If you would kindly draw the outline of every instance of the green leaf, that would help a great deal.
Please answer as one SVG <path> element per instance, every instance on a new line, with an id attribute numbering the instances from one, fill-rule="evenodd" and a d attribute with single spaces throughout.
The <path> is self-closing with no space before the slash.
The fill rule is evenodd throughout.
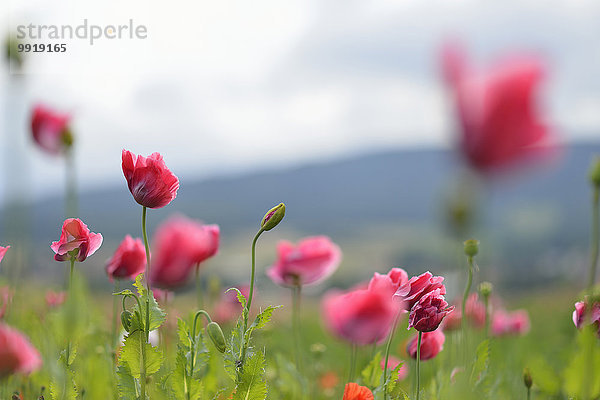
<path id="1" fill-rule="evenodd" d="M 70 370 L 63 370 L 60 379 L 63 382 L 59 382 L 54 378 L 50 384 L 50 395 L 53 400 L 73 400 L 77 399 L 78 394 L 76 388 L 73 376 L 73 372 Z"/>
<path id="2" fill-rule="evenodd" d="M 258 314 L 249 329 L 249 331 L 258 330 L 263 328 L 271 319 L 273 312 L 277 309 L 283 306 L 268 306 L 267 308 Z"/>
<path id="3" fill-rule="evenodd" d="M 145 346 L 146 358 L 145 366 L 146 368 L 146 376 L 149 376 L 157 372 L 160 368 L 162 361 L 162 353 L 156 348 L 146 342 L 143 332 L 139 331 L 130 334 L 125 340 L 120 359 L 121 362 L 127 365 L 131 374 L 134 378 L 139 379 L 140 377 L 142 362 L 142 346 Z"/>
<path id="4" fill-rule="evenodd" d="M 234 381 L 237 379 L 237 374 L 239 358 L 241 353 L 241 349 L 240 345 L 243 337 L 243 322 L 241 318 L 239 318 L 235 326 L 232 330 L 227 342 L 227 346 L 226 351 L 224 355 L 224 364 L 225 370 L 229 377 Z"/>
<path id="5" fill-rule="evenodd" d="M 68 357 L 67 366 L 71 366 L 75 359 L 77 354 L 77 345 L 78 344 L 69 342 L 68 344 L 69 348 L 69 353 Z M 59 361 L 65 362 L 65 361 L 67 357 L 67 349 L 63 349 L 60 353 Z"/>
<path id="6" fill-rule="evenodd" d="M 476 385 L 480 383 L 483 379 L 488 369 L 489 364 L 490 352 L 490 342 L 488 338 L 479 344 L 476 351 L 476 358 L 473 367 L 470 380 L 472 385 Z"/>
<path id="7" fill-rule="evenodd" d="M 144 297 L 146 293 L 146 288 L 143 283 L 143 281 L 144 273 L 140 273 L 136 278 L 134 283 L 133 284 L 134 288 L 135 286 L 140 297 Z"/>
<path id="8" fill-rule="evenodd" d="M 117 367 L 117 384 L 119 395 L 122 400 L 136 400 L 138 397 L 138 387 L 134 378 L 131 374 L 128 367 L 121 365 Z"/>
<path id="9" fill-rule="evenodd" d="M 533 381 L 540 390 L 545 393 L 554 396 L 560 394 L 561 384 L 561 379 L 548 362 L 540 357 L 532 360 L 528 363 L 532 378 Z"/>
<path id="10" fill-rule="evenodd" d="M 265 400 L 267 395 L 267 390 L 266 381 L 264 375 L 265 371 L 264 366 L 265 361 L 263 352 L 257 352 L 251 357 L 247 359 L 241 374 L 233 399 L 236 400 Z"/>
<path id="11" fill-rule="evenodd" d="M 234 287 L 235 288 L 230 288 L 224 293 L 227 293 L 232 290 L 237 291 L 236 296 L 243 309 L 245 309 L 247 305 L 247 300 L 240 290 Z"/>
<path id="12" fill-rule="evenodd" d="M 127 289 L 112 294 L 116 296 L 119 295 L 133 295 L 133 292 L 131 290 Z"/>
<path id="13" fill-rule="evenodd" d="M 600 371 L 600 348 L 598 344 L 597 331 L 590 325 L 586 325 L 578 334 L 577 342 L 578 346 L 578 350 L 574 356 L 564 372 L 565 384 L 565 390 L 571 397 L 584 399 L 597 398 L 600 394 L 600 381 L 597 377 L 592 376 L 592 371 Z"/>
<path id="14" fill-rule="evenodd" d="M 144 288 L 144 295 L 140 299 L 142 310 L 139 310 L 137 303 L 133 309 L 133 314 L 131 328 L 132 331 L 138 329 L 142 330 L 146 320 L 146 302 L 149 302 L 149 331 L 157 329 L 162 325 L 166 318 L 166 314 L 159 306 L 152 294 L 148 295 Z M 140 314 L 142 323 L 143 325 L 139 327 L 138 319 L 136 312 Z"/>
<path id="15" fill-rule="evenodd" d="M 361 374 L 364 384 L 372 388 L 374 388 L 380 385 L 383 372 L 380 364 L 381 364 L 382 355 L 381 352 L 377 352 L 377 353 L 368 365 L 362 370 Z"/>

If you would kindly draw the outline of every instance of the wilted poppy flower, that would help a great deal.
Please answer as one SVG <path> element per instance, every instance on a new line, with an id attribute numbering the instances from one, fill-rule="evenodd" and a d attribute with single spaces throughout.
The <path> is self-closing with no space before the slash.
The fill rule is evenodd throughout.
<path id="1" fill-rule="evenodd" d="M 442 289 L 437 289 L 422 296 L 419 300 L 412 308 L 409 315 L 409 323 L 408 328 L 414 327 L 417 330 L 421 332 L 429 332 L 437 329 L 445 316 L 454 310 L 454 306 L 449 306 L 444 297 L 441 293 Z"/>
<path id="2" fill-rule="evenodd" d="M 161 287 L 174 287 L 184 284 L 194 266 L 215 255 L 218 249 L 219 241 L 219 227 L 215 225 L 204 225 L 200 222 L 192 220 L 182 216 L 177 216 L 171 218 L 160 225 L 155 234 L 154 245 L 154 256 L 151 271 L 151 282 Z"/>
<path id="3" fill-rule="evenodd" d="M 129 189 L 137 203 L 148 208 L 161 208 L 167 205 L 176 197 L 179 186 L 179 180 L 167 167 L 162 156 L 158 153 L 154 153 L 147 157 L 139 156 L 134 154 L 127 150 L 122 150 L 122 169 L 128 185 Z"/>
<path id="4" fill-rule="evenodd" d="M 277 247 L 278 257 L 274 265 L 268 269 L 267 274 L 276 284 L 284 286 L 309 285 L 317 283 L 332 275 L 338 267 L 341 260 L 341 249 L 326 236 L 317 236 L 303 239 L 295 246 L 291 243 L 287 241 L 280 241 Z"/>
<path id="5" fill-rule="evenodd" d="M 445 334 L 439 329 L 434 331 L 422 333 L 422 337 L 420 353 L 420 359 L 423 361 L 433 358 L 442 351 L 445 340 Z M 407 352 L 411 358 L 416 359 L 418 340 L 418 336 L 414 336 L 409 342 L 407 346 Z"/>
<path id="6" fill-rule="evenodd" d="M 70 115 L 56 112 L 43 105 L 38 105 L 34 107 L 31 118 L 31 129 L 34 140 L 41 148 L 51 154 L 58 154 L 63 150 L 71 146 L 73 140 L 72 135 L 68 127 Z"/>
<path id="7" fill-rule="evenodd" d="M 454 46 L 445 46 L 442 56 L 444 74 L 454 97 L 461 130 L 460 146 L 463 156 L 473 167 L 482 172 L 487 172 L 505 167 L 547 151 L 551 140 L 549 130 L 539 113 L 536 91 L 544 75 L 544 69 L 540 60 L 530 56 L 513 57 L 502 62 L 486 71 L 472 71 L 461 48 Z"/>
<path id="8" fill-rule="evenodd" d="M 398 374 L 396 380 L 400 381 L 405 379 L 409 372 L 409 366 L 404 362 L 400 368 L 399 367 Z M 394 370 L 402 361 L 391 355 L 388 358 L 388 370 Z M 385 358 L 383 358 L 379 364 L 383 370 L 385 362 Z"/>
<path id="9" fill-rule="evenodd" d="M 51 308 L 57 307 L 61 305 L 65 302 L 67 296 L 66 292 L 63 291 L 59 292 L 55 292 L 51 290 L 48 290 L 45 297 L 45 300 L 48 307 Z"/>
<path id="10" fill-rule="evenodd" d="M 11 303 L 13 294 L 9 287 L 7 286 L 2 286 L 4 287 L 0 287 L 0 319 L 4 318 L 8 309 L 9 304 Z"/>
<path id="11" fill-rule="evenodd" d="M 140 238 L 133 239 L 130 235 L 127 235 L 121 243 L 110 260 L 109 259 L 106 265 L 106 271 L 111 282 L 115 279 L 127 279 L 134 280 L 139 273 L 143 273 L 146 267 L 146 257 L 145 248 Z"/>
<path id="12" fill-rule="evenodd" d="M 443 282 L 444 278 L 440 276 L 434 276 L 428 271 L 418 276 L 413 277 L 399 287 L 394 296 L 401 299 L 406 302 L 406 306 L 409 310 L 418 302 L 420 298 L 437 289 L 440 289 L 440 294 L 445 295 L 446 291 L 445 287 L 442 282 Z"/>
<path id="13" fill-rule="evenodd" d="M 346 384 L 342 400 L 373 400 L 374 398 L 373 394 L 367 387 L 361 386 L 355 383 Z"/>
<path id="14" fill-rule="evenodd" d="M 101 234 L 90 232 L 87 226 L 81 220 L 74 218 L 69 218 L 63 222 L 60 240 L 52 243 L 50 247 L 56 253 L 54 257 L 56 261 L 69 261 L 72 256 L 78 261 L 81 262 L 96 252 L 97 249 L 101 246 L 103 238 Z"/>
<path id="15" fill-rule="evenodd" d="M 0 262 L 1 262 L 10 246 L 8 246 L 4 247 L 0 246 Z"/>
<path id="16" fill-rule="evenodd" d="M 585 302 L 577 302 L 575 305 L 575 310 L 573 313 L 573 321 L 577 329 L 581 329 L 586 322 L 586 319 L 589 318 L 589 322 L 595 326 L 598 332 L 598 336 L 600 336 L 600 303 L 594 302 L 590 307 L 588 298 Z M 589 311 L 591 308 L 591 314 Z"/>
<path id="17" fill-rule="evenodd" d="M 4 324 L 0 324 L 0 378 L 2 378 L 17 373 L 28 374 L 40 368 L 42 361 L 39 353 L 31 344 L 25 336 L 18 331 Z"/>
<path id="18" fill-rule="evenodd" d="M 527 333 L 530 328 L 530 323 L 527 311 L 523 310 L 517 310 L 509 313 L 503 310 L 499 310 L 494 313 L 492 320 L 492 333 L 494 336 L 513 335 L 522 335 Z"/>
<path id="19" fill-rule="evenodd" d="M 322 304 L 323 315 L 327 326 L 335 335 L 352 343 L 363 345 L 379 342 L 385 339 L 391 330 L 394 319 L 399 311 L 400 305 L 390 299 L 389 293 L 366 289 L 368 290 L 355 290 L 347 293 L 331 292 L 325 295 Z"/>

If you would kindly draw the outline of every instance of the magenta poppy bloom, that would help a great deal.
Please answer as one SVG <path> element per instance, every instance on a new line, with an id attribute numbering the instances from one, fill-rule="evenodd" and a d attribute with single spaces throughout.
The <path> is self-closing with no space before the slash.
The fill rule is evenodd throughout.
<path id="1" fill-rule="evenodd" d="M 394 296 L 403 300 L 409 310 L 425 295 L 437 289 L 440 289 L 440 294 L 445 296 L 446 292 L 445 286 L 442 284 L 444 278 L 440 276 L 434 276 L 428 271 L 418 276 L 413 277 L 399 287 L 394 295 Z"/>
<path id="2" fill-rule="evenodd" d="M 409 320 L 408 330 L 412 327 L 421 332 L 430 332 L 437 329 L 445 316 L 452 312 L 454 310 L 454 306 L 449 306 L 441 292 L 440 288 L 428 293 L 419 299 L 419 301 L 410 309 Z"/>
<path id="3" fill-rule="evenodd" d="M 331 292 L 326 294 L 322 302 L 322 308 L 325 324 L 333 334 L 352 343 L 363 345 L 377 343 L 385 339 L 391 331 L 394 319 L 399 311 L 399 304 L 391 300 L 387 291 L 368 290 L 355 290 L 347 293 Z"/>
<path id="4" fill-rule="evenodd" d="M 70 115 L 57 112 L 42 105 L 36 105 L 33 110 L 31 118 L 31 130 L 34 140 L 42 149 L 51 154 L 55 155 L 60 154 L 63 150 L 71 145 L 72 141 L 71 133 L 69 131 L 68 126 L 70 119 Z"/>
<path id="5" fill-rule="evenodd" d="M 530 329 L 530 320 L 527 311 L 523 310 L 518 310 L 511 312 L 507 312 L 503 310 L 499 310 L 494 313 L 491 329 L 494 336 L 517 335 L 525 335 Z"/>
<path id="6" fill-rule="evenodd" d="M 573 320 L 574 324 L 577 329 L 582 329 L 582 328 L 589 317 L 589 323 L 593 324 L 596 329 L 600 338 L 600 303 L 596 302 L 590 306 L 587 298 L 585 302 L 579 302 L 575 303 L 575 310 L 573 313 Z"/>
<path id="7" fill-rule="evenodd" d="M 139 156 L 134 154 L 127 150 L 122 150 L 122 169 L 128 185 L 129 189 L 137 203 L 148 208 L 161 208 L 169 204 L 176 197 L 179 186 L 179 180 L 167 167 L 162 156 L 158 153 L 154 153 L 147 157 Z"/>
<path id="8" fill-rule="evenodd" d="M 370 281 L 368 285 L 368 290 L 391 290 L 392 295 L 403 285 L 408 282 L 408 276 L 405 270 L 401 268 L 393 268 L 385 275 L 375 272 L 373 277 Z"/>
<path id="9" fill-rule="evenodd" d="M 420 360 L 422 361 L 431 359 L 438 355 L 442 351 L 445 340 L 445 335 L 440 329 L 429 332 L 423 332 L 422 336 L 420 352 Z M 416 359 L 417 355 L 418 335 L 415 335 L 408 343 L 407 348 L 407 352 L 411 358 Z"/>
<path id="10" fill-rule="evenodd" d="M 547 124 L 540 115 L 536 92 L 544 76 L 544 67 L 539 59 L 531 56 L 514 56 L 484 71 L 473 71 L 469 66 L 463 51 L 458 46 L 445 46 L 442 56 L 444 74 L 454 97 L 461 130 L 460 149 L 464 157 L 473 168 L 485 173 L 500 169 L 541 154 L 548 153 L 552 139 Z"/>
<path id="11" fill-rule="evenodd" d="M 306 285 L 315 284 L 322 281 L 332 275 L 340 264 L 341 258 L 341 249 L 326 236 L 316 236 L 314 237 L 308 237 L 302 240 L 295 246 L 291 243 L 287 241 L 280 241 L 277 247 L 278 256 L 275 264 L 267 270 L 267 274 L 271 279 L 275 283 L 282 286 L 290 287 L 298 285 Z"/>
<path id="12" fill-rule="evenodd" d="M 56 261 L 69 261 L 72 256 L 78 261 L 82 262 L 89 256 L 95 253 L 102 244 L 103 239 L 102 234 L 90 232 L 87 226 L 80 219 L 74 218 L 69 218 L 63 222 L 60 240 L 52 243 L 50 247 L 56 253 L 54 257 Z"/>
<path id="13" fill-rule="evenodd" d="M 141 273 L 143 273 L 146 267 L 146 257 L 145 248 L 140 238 L 133 239 L 130 235 L 127 235 L 121 243 L 110 260 L 106 263 L 106 271 L 111 282 L 115 279 L 126 279 L 133 280 Z"/>
<path id="14" fill-rule="evenodd" d="M 9 248 L 11 247 L 9 246 L 4 247 L 0 246 L 0 262 L 1 262 Z"/>
<path id="15" fill-rule="evenodd" d="M 63 304 L 65 301 L 67 297 L 67 293 L 63 291 L 59 292 L 55 292 L 51 290 L 47 290 L 45 298 L 46 304 L 49 308 L 54 308 L 59 306 Z"/>
<path id="16" fill-rule="evenodd" d="M 155 234 L 154 245 L 154 256 L 151 271 L 151 283 L 166 288 L 179 286 L 185 283 L 194 266 L 217 254 L 219 243 L 219 227 L 215 225 L 204 225 L 200 222 L 192 220 L 182 216 L 177 216 L 169 219 L 159 226 Z"/>
<path id="17" fill-rule="evenodd" d="M 28 374 L 40 368 L 42 364 L 42 360 L 38 351 L 35 349 L 24 335 L 15 329 L 4 324 L 0 324 L 0 378 L 15 374 Z"/>

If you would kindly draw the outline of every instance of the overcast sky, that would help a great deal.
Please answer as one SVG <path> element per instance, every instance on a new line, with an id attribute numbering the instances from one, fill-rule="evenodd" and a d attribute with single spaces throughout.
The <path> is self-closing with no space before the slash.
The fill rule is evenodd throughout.
<path id="1" fill-rule="evenodd" d="M 564 141 L 597 138 L 600 134 L 600 2 L 593 0 L 535 1 L 368 1 L 342 0 L 192 1 L 106 1 L 93 3 L 70 0 L 9 0 L 9 7 L 2 6 L 3 19 L 13 31 L 18 24 L 81 24 L 84 18 L 98 25 L 127 23 L 129 19 L 148 28 L 147 40 L 101 40 L 91 47 L 85 40 L 55 41 L 68 44 L 67 54 L 30 54 L 24 76 L 11 75 L 4 64 L 0 80 L 3 121 L 0 131 L 4 174 L 0 174 L 2 191 L 26 190 L 35 195 L 62 192 L 64 172 L 61 160 L 46 156 L 31 145 L 26 119 L 33 102 L 40 101 L 72 113 L 77 143 L 80 186 L 84 188 L 123 181 L 120 165 L 121 148 L 141 153 L 162 152 L 169 166 L 182 180 L 273 166 L 288 166 L 381 149 L 415 146 L 450 146 L 453 138 L 452 110 L 439 75 L 438 50 L 447 38 L 462 40 L 477 65 L 485 66 L 501 55 L 517 50 L 537 53 L 545 59 L 550 70 L 543 88 L 544 112 Z"/>

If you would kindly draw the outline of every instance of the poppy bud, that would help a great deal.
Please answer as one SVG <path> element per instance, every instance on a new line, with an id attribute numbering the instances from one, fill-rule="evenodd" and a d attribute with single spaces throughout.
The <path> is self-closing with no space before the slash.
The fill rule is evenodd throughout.
<path id="1" fill-rule="evenodd" d="M 274 207 L 267 212 L 263 218 L 261 222 L 261 228 L 266 231 L 268 231 L 278 225 L 285 215 L 285 203 L 281 203 Z"/>
<path id="2" fill-rule="evenodd" d="M 479 241 L 474 239 L 469 239 L 471 240 L 466 240 L 464 243 L 464 249 L 465 255 L 469 256 L 467 257 L 472 257 L 478 254 L 479 245 Z"/>
<path id="3" fill-rule="evenodd" d="M 524 383 L 527 388 L 530 389 L 532 385 L 532 378 L 530 372 L 528 368 L 525 368 L 523 374 Z"/>
<path id="4" fill-rule="evenodd" d="M 226 349 L 226 345 L 224 335 L 219 325 L 215 322 L 211 322 L 207 325 L 206 330 L 210 338 L 217 349 L 222 353 L 224 353 Z"/>
<path id="5" fill-rule="evenodd" d="M 132 315 L 130 311 L 124 310 L 121 314 L 121 320 L 123 327 L 125 330 L 125 331 L 129 332 L 131 325 L 131 319 Z"/>
<path id="6" fill-rule="evenodd" d="M 595 156 L 590 166 L 589 172 L 588 174 L 591 184 L 597 187 L 600 187 L 600 156 Z"/>
<path id="7" fill-rule="evenodd" d="M 479 291 L 482 297 L 487 298 L 491 295 L 493 289 L 493 285 L 489 282 L 482 282 L 479 286 Z"/>

